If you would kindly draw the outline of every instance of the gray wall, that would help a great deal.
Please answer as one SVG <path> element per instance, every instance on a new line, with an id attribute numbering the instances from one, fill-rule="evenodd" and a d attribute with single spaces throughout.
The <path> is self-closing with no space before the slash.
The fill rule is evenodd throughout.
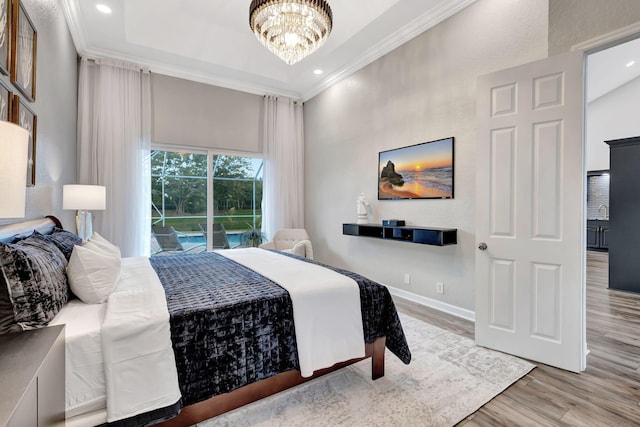
<path id="1" fill-rule="evenodd" d="M 320 261 L 349 268 L 384 283 L 468 309 L 474 308 L 475 199 L 475 109 L 477 76 L 569 50 L 573 45 L 640 20 L 640 2 L 633 0 L 481 0 L 308 101 L 305 106 L 306 222 Z M 72 228 L 73 213 L 61 209 L 62 185 L 75 182 L 77 79 L 76 53 L 61 10 L 56 0 L 25 0 L 27 8 L 38 30 L 37 101 L 32 105 L 38 116 L 36 186 L 27 190 L 27 218 L 52 213 L 62 218 L 65 226 Z M 154 137 L 157 142 L 256 152 L 261 152 L 260 140 L 262 97 L 153 74 Z M 451 136 L 456 137 L 455 200 L 376 201 L 377 155 L 379 151 Z M 340 224 L 356 220 L 356 197 L 364 191 L 372 203 L 374 222 L 393 217 L 406 219 L 410 224 L 459 228 L 459 245 L 443 248 L 342 236 Z M 445 295 L 435 294 L 435 282 L 445 282 Z M 403 285 L 403 273 L 412 273 L 412 284 Z"/>
<path id="2" fill-rule="evenodd" d="M 77 54 L 60 5 L 54 0 L 23 0 L 38 33 L 36 91 L 36 101 L 29 105 L 37 115 L 36 152 L 36 186 L 27 188 L 27 197 L 26 218 L 33 218 L 53 214 L 62 220 L 64 226 L 74 230 L 74 212 L 62 210 L 62 184 L 75 183 L 76 177 L 76 131 L 77 109 Z M 6 76 L 5 81 L 10 81 Z"/>
<path id="3" fill-rule="evenodd" d="M 547 57 L 547 1 L 481 0 L 305 103 L 306 214 L 305 223 L 311 234 L 315 252 L 320 261 L 348 268 L 385 284 L 468 309 L 474 308 L 475 202 L 476 81 L 479 75 Z M 379 151 L 442 138 L 455 136 L 455 200 L 377 201 L 377 160 Z M 373 212 L 372 223 L 388 218 L 401 218 L 413 225 L 458 228 L 459 245 L 439 247 L 345 236 L 341 235 L 341 223 L 356 221 L 356 198 L 363 191 L 371 203 Z M 445 295 L 436 294 L 436 282 L 445 282 Z M 404 273 L 411 273 L 411 284 L 404 284 Z"/>
<path id="4" fill-rule="evenodd" d="M 476 80 L 479 75 L 547 57 L 549 52 L 553 54 L 569 51 L 573 45 L 631 24 L 640 20 L 640 3 L 636 0 L 619 0 L 602 2 L 598 0 L 481 0 L 322 93 L 305 104 L 306 196 L 306 222 L 319 260 L 351 269 L 383 283 L 462 308 L 473 310 L 475 282 L 475 194 Z M 441 138 L 449 136 L 456 137 L 455 168 L 455 199 L 423 201 L 376 201 L 377 155 L 379 151 Z M 459 228 L 459 245 L 443 248 L 346 236 L 341 235 L 341 224 L 356 220 L 355 200 L 360 192 L 364 192 L 373 204 L 372 223 L 387 218 L 402 218 L 415 225 Z M 436 282 L 445 282 L 445 295 L 436 294 Z M 410 273 L 412 279 L 409 285 L 403 283 L 404 273 Z"/>
<path id="5" fill-rule="evenodd" d="M 171 145 L 184 145 L 193 147 L 250 152 L 261 152 L 261 140 L 263 97 L 256 95 L 158 74 L 152 74 L 152 106 L 153 110 L 152 129 L 153 142 Z"/>

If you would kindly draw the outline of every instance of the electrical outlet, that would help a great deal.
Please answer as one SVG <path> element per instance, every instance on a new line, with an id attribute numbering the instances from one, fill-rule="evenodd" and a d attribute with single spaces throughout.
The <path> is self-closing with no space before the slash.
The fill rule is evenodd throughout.
<path id="1" fill-rule="evenodd" d="M 444 294 L 444 283 L 440 282 L 439 281 L 436 285 L 436 289 L 438 294 Z"/>
<path id="2" fill-rule="evenodd" d="M 410 284 L 411 282 L 411 274 L 409 273 L 405 273 L 404 276 L 404 283 L 406 284 Z"/>

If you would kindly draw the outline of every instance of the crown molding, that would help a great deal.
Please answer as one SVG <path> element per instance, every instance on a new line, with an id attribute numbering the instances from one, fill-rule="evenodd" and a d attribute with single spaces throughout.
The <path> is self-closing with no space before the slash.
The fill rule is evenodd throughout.
<path id="1" fill-rule="evenodd" d="M 80 22 L 80 14 L 77 3 L 72 0 L 60 0 L 61 5 L 75 46 L 78 53 L 82 52 L 87 47 L 86 37 Z"/>
<path id="2" fill-rule="evenodd" d="M 478 0 L 460 0 L 454 3 L 448 2 L 419 16 L 404 27 L 386 37 L 385 39 L 333 73 L 313 87 L 301 95 L 304 102 L 308 100 L 385 55 L 465 8 Z"/>
<path id="3" fill-rule="evenodd" d="M 143 57 L 128 55 L 115 51 L 88 46 L 87 39 L 80 22 L 80 13 L 76 0 L 60 0 L 77 52 L 82 56 L 110 58 L 134 63 L 143 67 L 147 67 L 152 72 L 254 94 L 262 95 L 269 94 L 288 97 L 304 101 L 308 100 L 424 32 L 477 1 L 478 0 L 459 0 L 452 2 L 447 2 L 432 10 L 417 17 L 406 26 L 388 36 L 374 47 L 368 50 L 326 77 L 310 88 L 302 93 L 275 88 L 268 85 L 248 82 L 244 80 L 218 76 L 211 73 L 199 72 L 157 61 L 152 61 Z"/>
<path id="4" fill-rule="evenodd" d="M 151 61 L 143 57 L 128 55 L 112 50 L 90 47 L 87 40 L 80 18 L 80 13 L 77 1 L 71 0 L 60 0 L 62 7 L 76 50 L 79 55 L 94 58 L 109 58 L 129 62 L 148 69 L 152 72 L 170 76 L 240 91 L 248 93 L 261 95 L 270 94 L 290 97 L 299 101 L 301 94 L 291 91 L 285 91 L 262 85 L 249 83 L 245 81 L 220 77 L 213 74 L 196 72 L 183 68 L 156 61 Z"/>
<path id="5" fill-rule="evenodd" d="M 150 72 L 197 82 L 239 91 L 252 94 L 261 95 L 269 94 L 289 97 L 295 100 L 299 100 L 300 96 L 297 92 L 278 90 L 267 86 L 256 84 L 252 84 L 245 81 L 225 78 L 212 74 L 195 72 L 191 70 L 175 66 L 172 66 L 162 62 L 152 61 L 145 58 L 136 56 L 123 54 L 119 52 L 106 49 L 93 49 L 86 49 L 78 54 L 91 58 L 106 58 L 118 60 L 135 64 L 143 68 L 147 68 Z"/>

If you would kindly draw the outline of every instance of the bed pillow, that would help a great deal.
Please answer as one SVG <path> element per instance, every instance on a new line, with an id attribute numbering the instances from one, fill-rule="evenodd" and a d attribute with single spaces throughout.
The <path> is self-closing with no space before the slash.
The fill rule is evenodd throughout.
<path id="1" fill-rule="evenodd" d="M 0 270 L 0 335 L 11 332 L 17 332 L 23 330 L 16 323 L 12 304 L 9 296 L 6 282 L 3 275 Z"/>
<path id="2" fill-rule="evenodd" d="M 94 232 L 91 237 L 89 241 L 94 244 L 95 244 L 100 248 L 108 252 L 118 256 L 120 259 L 121 253 L 119 247 L 113 244 L 96 232 Z"/>
<path id="3" fill-rule="evenodd" d="M 67 274 L 72 292 L 85 303 L 92 304 L 101 304 L 107 301 L 120 276 L 121 262 L 119 249 L 115 251 L 111 248 L 106 248 L 91 239 L 83 244 L 74 247 L 67 269 Z"/>
<path id="4" fill-rule="evenodd" d="M 42 235 L 44 239 L 53 242 L 64 255 L 68 262 L 69 258 L 70 259 L 74 246 L 82 244 L 82 239 L 75 234 L 65 230 L 56 227 L 51 235 Z"/>
<path id="5" fill-rule="evenodd" d="M 63 253 L 52 243 L 47 241 L 36 235 L 32 235 L 13 244 L 5 243 L 0 243 L 0 269 L 6 286 L 7 296 L 12 305 L 15 324 L 22 329 L 34 329 L 46 326 L 68 300 L 69 296 L 67 278 L 65 274 L 66 260 Z"/>

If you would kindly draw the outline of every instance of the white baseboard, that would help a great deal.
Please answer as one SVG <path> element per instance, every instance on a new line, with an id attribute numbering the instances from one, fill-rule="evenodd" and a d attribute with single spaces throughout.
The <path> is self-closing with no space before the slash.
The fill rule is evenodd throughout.
<path id="1" fill-rule="evenodd" d="M 391 294 L 419 304 L 428 307 L 465 319 L 470 321 L 475 322 L 475 312 L 430 298 L 386 285 L 385 285 L 389 290 Z"/>

